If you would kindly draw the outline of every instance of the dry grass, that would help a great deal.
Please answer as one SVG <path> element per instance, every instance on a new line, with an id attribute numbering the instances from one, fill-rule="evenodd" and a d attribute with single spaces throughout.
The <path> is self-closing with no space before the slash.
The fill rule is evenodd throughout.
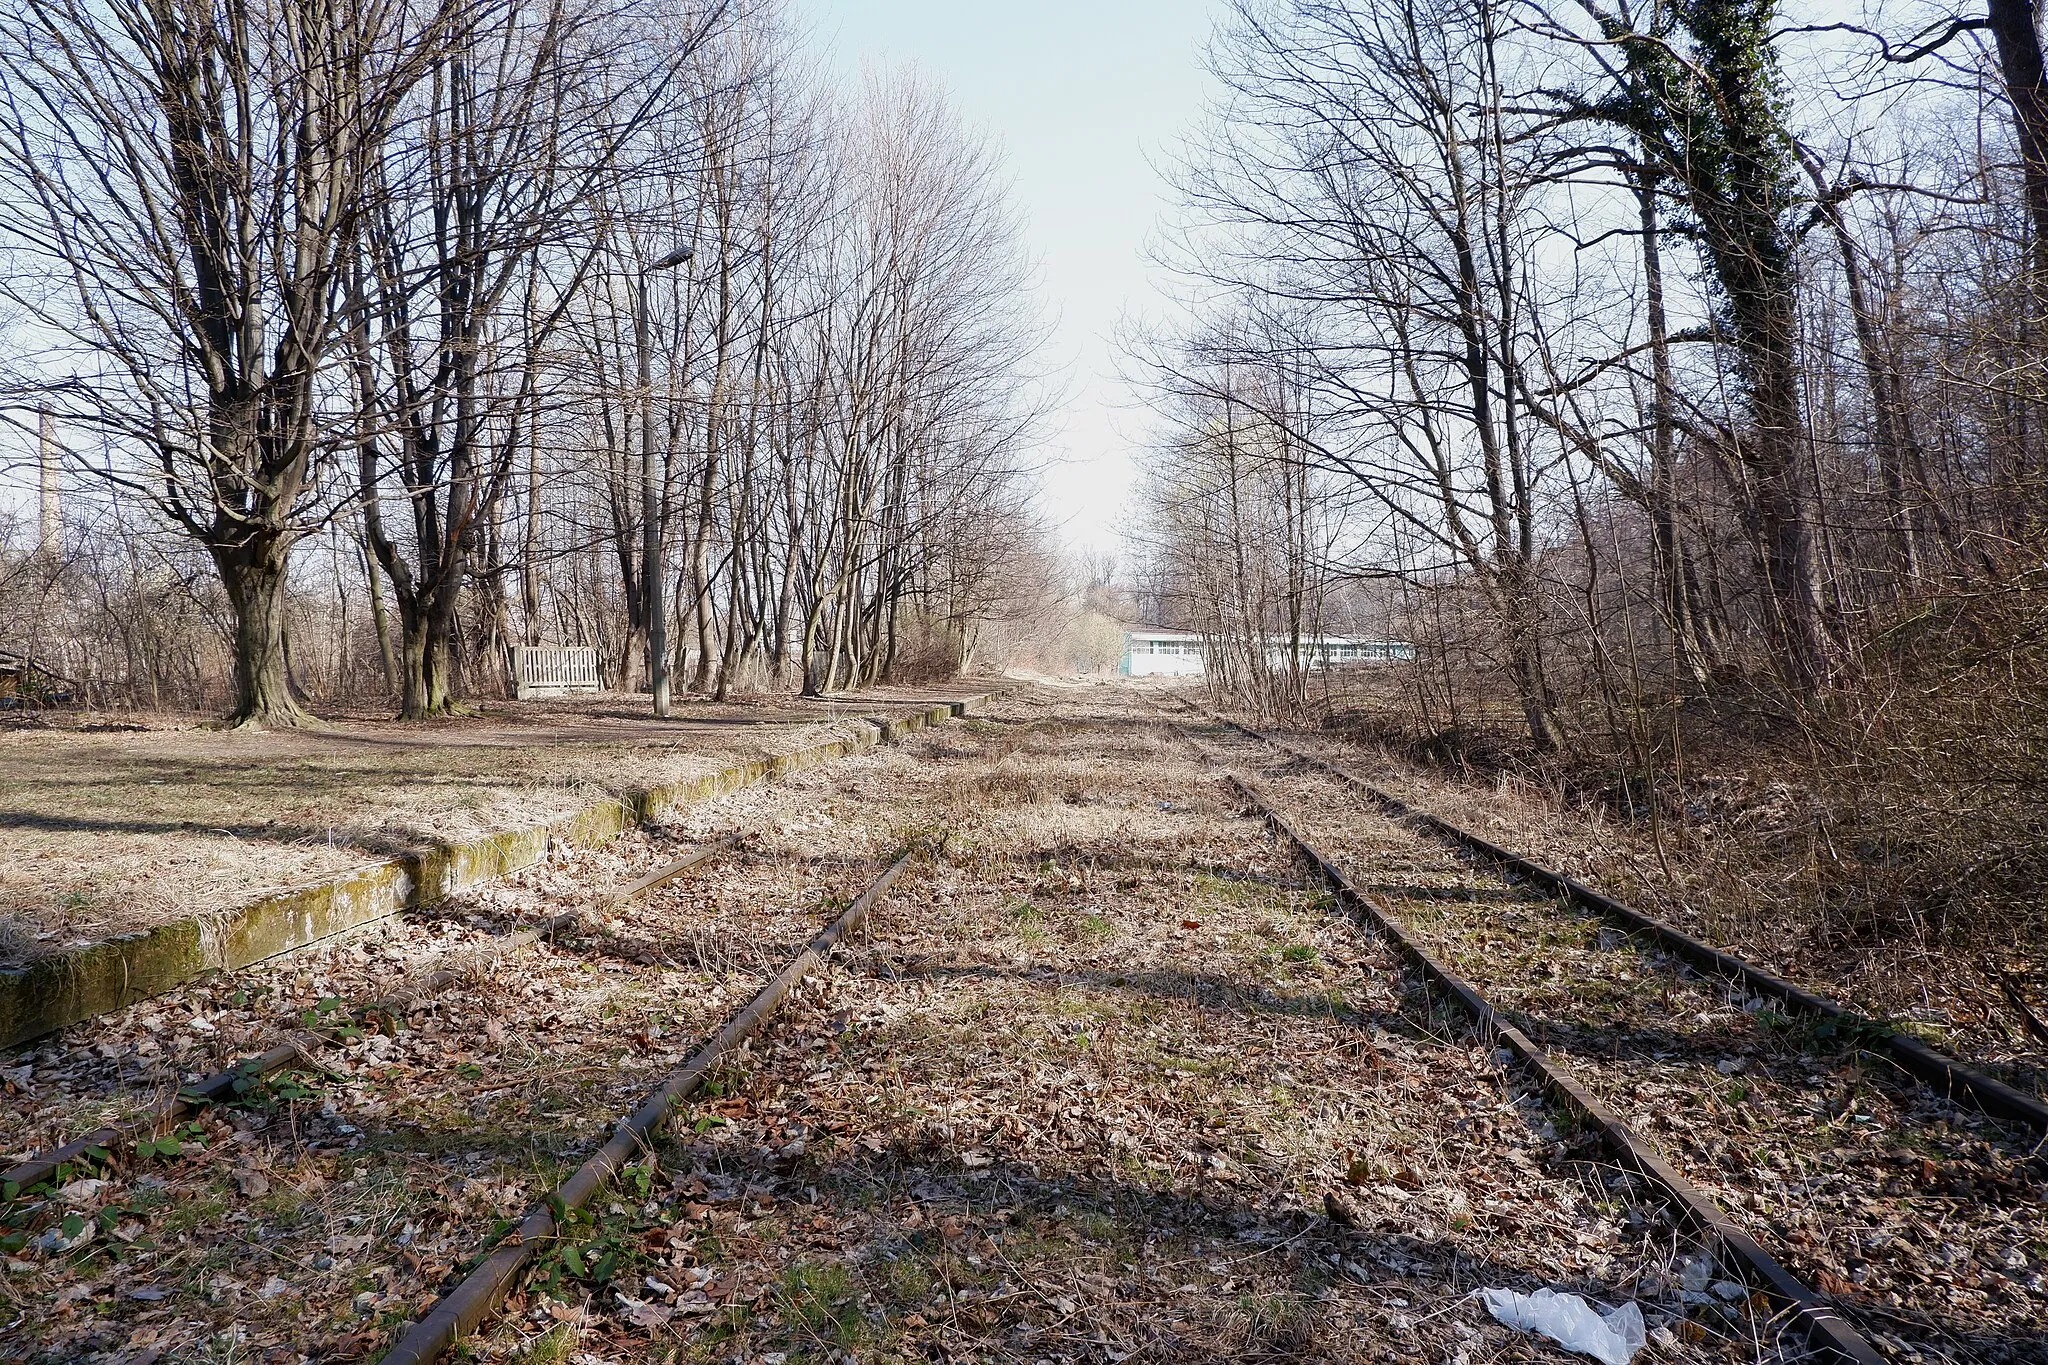
<path id="1" fill-rule="evenodd" d="M 1865 1059 L 1857 1038 L 1784 1016 L 1722 982 L 1705 980 L 1593 918 L 1518 889 L 1449 847 L 1381 816 L 1347 786 L 1253 742 L 1219 734 L 1213 742 L 1262 778 L 1288 816 L 1495 1005 L 1505 1010 L 1804 1280 L 1821 1288 L 1868 1333 L 1893 1335 L 1927 1359 L 2024 1360 L 2048 1295 L 2048 1256 L 2037 1214 L 2044 1191 L 2031 1159 L 2034 1135 L 2008 1131 Z"/>
<path id="2" fill-rule="evenodd" d="M 1644 701 L 1647 755 L 1601 737 L 1599 718 L 1583 716 L 1579 744 L 1565 755 L 1537 756 L 1515 741 L 1512 717 L 1467 715 L 1464 729 L 1425 734 L 1391 672 L 1366 678 L 1330 705 L 1335 731 L 1355 744 L 1348 758 L 1423 807 L 1588 881 L 1719 944 L 1873 1013 L 1910 1022 L 1947 1046 L 2039 1085 L 2048 1078 L 2048 1055 L 1998 981 L 2002 972 L 2037 1016 L 2048 1011 L 2048 760 L 2048 581 L 2038 572 L 1922 600 L 1869 630 L 1848 685 L 1823 695 L 1790 697 L 1759 688 L 1684 702 Z"/>
<path id="3" fill-rule="evenodd" d="M 826 703 L 678 703 L 676 721 L 664 724 L 640 714 L 634 697 L 485 705 L 476 716 L 412 725 L 358 718 L 313 733 L 271 734 L 224 733 L 161 717 L 139 730 L 89 722 L 76 729 L 0 730 L 0 913 L 17 925 L 16 958 L 153 926 L 204 909 L 226 909 L 271 890 L 332 876 L 373 859 L 566 817 L 605 797 L 677 781 L 736 760 L 799 748 L 830 736 L 834 720 L 931 701 L 937 694 L 898 688 Z"/>
<path id="4" fill-rule="evenodd" d="M 1663 1278 L 1681 1238 L 1655 1203 L 1613 1189 L 1478 1041 L 1447 1034 L 1374 946 L 1337 917 L 1191 759 L 1119 698 L 1094 698 L 1087 733 L 1029 724 L 1077 701 L 1022 697 L 989 722 L 946 730 L 689 812 L 687 829 L 755 828 L 749 854 L 528 958 L 471 997 L 448 999 L 394 1040 L 351 1045 L 314 1097 L 273 1097 L 207 1127 L 207 1150 L 115 1169 L 108 1185 L 77 1193 L 88 1216 L 111 1210 L 115 1231 L 69 1253 L 34 1251 L 0 1283 L 0 1315 L 26 1325 L 18 1353 L 50 1361 L 162 1348 L 174 1359 L 372 1359 L 494 1228 L 549 1186 L 912 829 L 947 833 L 945 858 L 906 877 L 848 951 L 691 1110 L 650 1164 L 635 1168 L 541 1264 L 477 1354 L 495 1360 L 788 1361 L 1254 1359 L 1539 1361 L 1549 1350 L 1495 1325 L 1469 1295 L 1474 1284 L 1558 1283 L 1610 1300 L 1637 1295 L 1671 1335 L 1660 1360 L 1746 1362 L 1761 1320 L 1681 1303 Z M 344 994 L 419 941 L 368 935 L 354 948 L 302 955 L 80 1029 L 33 1059 L 48 1132 L 128 1073 L 154 1011 L 169 1025 L 203 1010 L 217 1036 L 180 1058 L 181 1072 L 252 1040 L 243 1033 L 326 992 Z M 464 934 L 592 896 L 656 856 L 637 846 L 535 870 L 405 934 Z M 1017 765 L 1041 799 L 978 807 L 962 795 L 1002 765 Z M 1322 1216 L 1333 1191 L 1352 1209 L 1353 1228 Z M 255 983 L 275 988 L 270 1006 L 234 1004 Z M 39 1236 L 56 1220 L 46 1209 L 22 1225 Z"/>
<path id="5" fill-rule="evenodd" d="M 524 1211 L 662 1074 L 810 935 L 833 898 L 846 896 L 874 871 L 864 831 L 819 846 L 784 829 L 816 814 L 825 782 L 809 773 L 775 793 L 692 815 L 762 831 L 758 842 L 633 905 L 505 962 L 474 986 L 444 993 L 393 1036 L 370 1035 L 320 1056 L 321 1073 L 288 1075 L 182 1129 L 179 1153 L 123 1161 L 65 1195 L 100 1232 L 81 1252 L 58 1256 L 15 1245 L 23 1269 L 0 1281 L 0 1311 L 28 1327 L 0 1356 L 70 1361 L 114 1349 L 164 1349 L 172 1359 L 265 1359 L 287 1339 L 323 1360 L 368 1354 L 503 1217 Z M 17 1155 L 93 1125 L 108 1105 L 129 1104 L 267 1042 L 324 1002 L 375 996 L 440 953 L 489 942 L 492 933 L 593 899 L 674 850 L 635 836 L 457 898 L 430 918 L 411 918 L 107 1017 L 22 1056 L 0 1143 Z M 36 1202 L 9 1211 L 39 1234 L 62 1221 Z"/>

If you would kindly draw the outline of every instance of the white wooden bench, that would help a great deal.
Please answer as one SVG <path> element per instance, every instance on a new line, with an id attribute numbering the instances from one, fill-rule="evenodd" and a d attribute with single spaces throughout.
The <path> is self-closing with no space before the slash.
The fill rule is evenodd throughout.
<path id="1" fill-rule="evenodd" d="M 517 646 L 513 649 L 516 697 L 520 700 L 576 694 L 596 694 L 602 691 L 597 650 L 591 647 Z"/>

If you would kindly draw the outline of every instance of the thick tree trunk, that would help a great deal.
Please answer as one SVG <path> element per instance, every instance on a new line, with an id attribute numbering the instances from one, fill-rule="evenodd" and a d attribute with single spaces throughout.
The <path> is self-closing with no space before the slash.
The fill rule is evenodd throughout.
<path id="1" fill-rule="evenodd" d="M 527 646 L 538 646 L 542 643 L 539 550 L 541 535 L 541 483 L 539 457 L 540 445 L 536 422 L 529 425 L 531 432 L 527 472 L 527 494 L 521 557 L 521 594 L 523 641 Z"/>
<path id="2" fill-rule="evenodd" d="M 1726 301 L 1735 375 L 1746 398 L 1747 420 L 1734 437 L 1743 517 L 1755 547 L 1767 595 L 1764 607 L 1773 653 L 1794 689 L 1827 684 L 1838 655 L 1817 538 L 1797 340 L 1797 231 L 1791 224 L 1799 209 L 1792 144 L 1782 122 L 1784 91 L 1773 45 L 1775 7 L 1766 0 L 1700 0 L 1675 12 L 1696 50 L 1681 62 L 1669 43 L 1612 24 L 1609 37 L 1626 39 L 1635 114 L 1629 121 L 1662 174 L 1683 190 L 1703 254 Z"/>
<path id="3" fill-rule="evenodd" d="M 407 613 L 403 628 L 401 719 L 418 720 L 453 714 L 458 710 L 455 700 L 457 690 L 454 684 L 455 648 L 451 630 L 416 614 Z"/>
<path id="4" fill-rule="evenodd" d="M 823 694 L 826 680 L 820 677 L 816 670 L 817 639 L 823 603 L 818 603 L 805 612 L 800 641 L 801 696 L 816 697 Z"/>
<path id="5" fill-rule="evenodd" d="M 745 575 L 742 570 L 737 545 L 735 545 L 730 576 L 726 625 L 720 661 L 717 671 L 714 699 L 720 702 L 727 700 L 746 637 L 742 622 Z"/>
<path id="6" fill-rule="evenodd" d="M 1819 549 L 1814 531 L 1813 492 L 1805 475 L 1798 380 L 1788 353 L 1775 347 L 1756 356 L 1755 427 L 1743 436 L 1743 459 L 1754 482 L 1753 521 L 1769 589 L 1770 627 L 1777 657 L 1788 666 L 1791 683 L 1800 688 L 1824 685 L 1831 675 L 1837 650 L 1830 631 Z M 1782 331 L 1775 334 L 1789 338 L 1792 320 L 1788 299 Z"/>
<path id="7" fill-rule="evenodd" d="M 401 719 L 420 720 L 453 714 L 459 709 L 456 700 L 460 693 L 455 672 L 458 662 L 455 636 L 457 596 L 453 591 L 435 594 L 403 610 L 403 680 Z"/>
<path id="8" fill-rule="evenodd" d="M 401 693 L 400 714 L 402 719 L 424 719 L 428 713 L 428 663 L 429 647 L 424 625 L 416 611 L 402 609 L 401 652 Z"/>
<path id="9" fill-rule="evenodd" d="M 2048 64 L 2044 64 L 2040 11 L 2034 0 L 1988 0 L 1987 20 L 1997 51 L 2003 84 L 2013 108 L 2015 138 L 2021 158 L 2024 191 L 2031 231 L 2030 260 L 2036 291 L 2048 280 Z"/>
<path id="10" fill-rule="evenodd" d="M 794 548 L 785 556 L 768 633 L 768 660 L 773 679 L 779 685 L 784 684 L 789 646 L 789 628 L 798 578 L 798 561 Z"/>
<path id="11" fill-rule="evenodd" d="M 1987 17 L 1999 59 L 2002 81 L 2011 104 L 2029 225 L 2027 267 L 2019 349 L 2029 373 L 2015 388 L 2022 418 L 2014 475 L 2017 484 L 2010 523 L 2018 529 L 2032 520 L 2048 519 L 2048 457 L 2041 453 L 2048 406 L 2040 369 L 2042 351 L 2048 344 L 2048 63 L 2044 63 L 2041 8 L 2036 0 L 1988 0 Z"/>
<path id="12" fill-rule="evenodd" d="M 284 647 L 286 611 L 285 588 L 288 542 L 281 534 L 261 534 L 231 544 L 209 546 L 235 619 L 234 650 L 235 707 L 227 722 L 230 726 L 266 729 L 311 727 L 319 723 L 300 707 L 291 690 Z"/>
<path id="13" fill-rule="evenodd" d="M 822 691 L 829 693 L 840 689 L 840 666 L 844 654 L 851 622 L 852 607 L 847 599 L 851 590 L 842 590 L 834 607 L 829 660 L 825 671 Z"/>
<path id="14" fill-rule="evenodd" d="M 1498 611 L 1506 632 L 1507 670 L 1523 711 L 1531 742 L 1539 752 L 1553 752 L 1562 746 L 1562 734 L 1556 719 L 1542 648 L 1542 612 L 1536 597 L 1535 573 L 1525 564 L 1516 564 L 1503 577 L 1503 598 Z"/>

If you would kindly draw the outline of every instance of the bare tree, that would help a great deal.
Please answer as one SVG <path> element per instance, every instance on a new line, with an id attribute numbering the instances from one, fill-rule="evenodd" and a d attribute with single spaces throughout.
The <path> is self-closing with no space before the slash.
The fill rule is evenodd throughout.
<path id="1" fill-rule="evenodd" d="M 1230 94 L 1217 130 L 1185 175 L 1185 193 L 1201 221 L 1239 234 L 1217 252 L 1203 253 L 1212 232 L 1196 235 L 1182 268 L 1241 298 L 1266 319 L 1238 358 L 1253 366 L 1262 352 L 1282 356 L 1314 393 L 1315 431 L 1271 407 L 1260 414 L 1289 432 L 1291 456 L 1340 474 L 1481 584 L 1499 632 L 1501 659 L 1536 745 L 1551 748 L 1560 738 L 1544 662 L 1538 488 L 1557 451 L 1523 409 L 1534 251 L 1531 207 L 1541 149 L 1506 126 L 1504 16 L 1489 0 L 1425 0 L 1369 6 L 1242 4 L 1216 64 Z M 1213 341 L 1196 334 L 1188 351 L 1197 366 L 1164 359 L 1165 384 L 1243 402 L 1213 385 L 1237 344 L 1235 332 Z"/>
<path id="2" fill-rule="evenodd" d="M 529 437 L 544 353 L 604 247 L 594 212 L 619 180 L 652 170 L 632 160 L 645 129 L 660 118 L 675 69 L 701 45 L 723 12 L 716 5 L 624 69 L 599 37 L 633 25 L 637 14 L 610 6 L 514 5 L 487 27 L 466 27 L 423 84 L 412 119 L 379 152 L 351 290 L 355 366 L 362 424 L 358 447 L 367 541 L 393 586 L 402 632 L 402 712 L 408 719 L 446 712 L 457 697 L 455 631 L 458 607 Z M 411 562 L 386 528 L 380 492 L 386 480 L 396 480 L 410 514 Z"/>
<path id="3" fill-rule="evenodd" d="M 26 23 L 0 43 L 12 104 L 5 174 L 26 191 L 0 210 L 14 248 L 5 289 L 71 351 L 32 355 L 13 377 L 24 407 L 52 406 L 111 491 L 135 492 L 212 555 L 242 631 L 247 719 L 295 723 L 305 696 L 333 699 L 380 677 L 409 717 L 433 715 L 497 681 L 511 640 L 594 643 L 609 676 L 632 686 L 659 596 L 679 675 L 714 696 L 791 675 L 814 691 L 962 665 L 973 653 L 977 621 L 1014 597 L 1005 580 L 1044 561 L 1024 459 L 1040 413 L 1028 276 L 991 152 L 924 86 L 880 79 L 849 99 L 792 57 L 794 35 L 773 0 L 709 0 L 680 12 L 630 0 L 454 9 L 76 10 L 65 0 L 21 0 Z M 117 666 L 128 697 L 164 691 L 157 675 Z M 649 276 L 643 266 L 690 245 L 693 268 Z M 99 625 L 85 653 L 110 659 L 127 646 Z M 327 551 L 290 562 L 292 545 L 317 535 Z M 199 698 L 203 670 L 175 690 Z M 657 563 L 673 580 L 647 591 Z"/>
<path id="4" fill-rule="evenodd" d="M 44 395 L 72 430 L 93 434 L 92 472 L 148 497 L 172 524 L 208 550 L 234 612 L 235 724 L 293 726 L 307 721 L 286 678 L 284 595 L 288 552 L 324 516 L 322 465 L 333 444 L 323 417 L 323 372 L 341 332 L 336 303 L 372 153 L 398 122 L 408 96 L 443 54 L 455 9 L 375 0 L 261 0 L 253 5 L 17 0 L 0 37 L 6 120 L 0 131 L 0 231 L 16 261 L 1 286 L 65 351 L 38 356 L 15 383 Z M 489 5 L 466 11 L 472 22 L 489 22 Z"/>

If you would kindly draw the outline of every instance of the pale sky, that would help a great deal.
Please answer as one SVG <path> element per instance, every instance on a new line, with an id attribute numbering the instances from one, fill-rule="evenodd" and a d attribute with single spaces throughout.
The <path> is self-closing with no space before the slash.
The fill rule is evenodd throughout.
<path id="1" fill-rule="evenodd" d="M 1144 248 L 1168 203 L 1167 188 L 1154 168 L 1198 118 L 1207 89 L 1199 55 L 1221 5 L 1215 0 L 1053 0 L 1000 4 L 984 0 L 792 0 L 822 51 L 850 74 L 869 63 L 913 66 L 945 88 L 967 121 L 992 133 L 1003 148 L 1050 313 L 1057 319 L 1049 359 L 1068 371 L 1067 394 L 1049 452 L 1060 461 L 1047 475 L 1046 504 L 1075 547 L 1114 544 L 1132 477 L 1131 449 L 1145 427 L 1131 392 L 1118 381 L 1114 333 L 1126 311 L 1153 312 L 1154 288 Z"/>

